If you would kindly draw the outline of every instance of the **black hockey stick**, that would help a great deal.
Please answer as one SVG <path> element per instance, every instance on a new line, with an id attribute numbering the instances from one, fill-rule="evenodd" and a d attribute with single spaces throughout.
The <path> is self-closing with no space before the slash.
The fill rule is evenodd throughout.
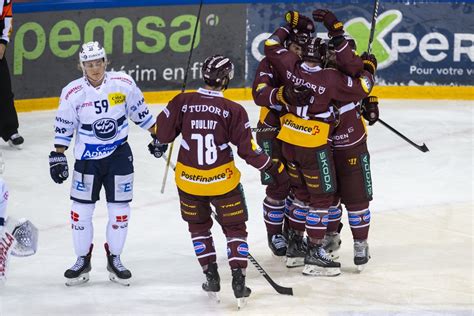
<path id="1" fill-rule="evenodd" d="M 194 28 L 193 35 L 191 43 L 190 52 L 188 58 L 185 75 L 184 77 L 183 84 L 181 89 L 181 93 L 185 92 L 186 87 L 189 70 L 191 60 L 194 47 L 195 40 L 198 26 L 200 22 L 200 18 L 203 2 L 203 0 L 200 1 L 200 2 L 196 23 Z M 174 141 L 173 141 L 170 146 L 169 154 L 166 165 L 162 185 L 162 186 L 160 191 L 163 195 L 165 187 L 169 168 L 171 162 L 171 158 L 174 145 Z"/>
<path id="2" fill-rule="evenodd" d="M 293 295 L 293 288 L 289 287 L 284 287 L 279 285 L 273 281 L 273 280 L 266 272 L 262 267 L 250 253 L 249 252 L 248 257 L 248 258 L 258 271 L 279 294 L 286 295 Z"/>
<path id="3" fill-rule="evenodd" d="M 369 54 L 371 53 L 373 38 L 374 40 L 374 35 L 376 23 L 378 15 L 379 0 L 375 0 L 374 3 L 374 5 L 372 17 L 371 26 L 368 44 L 368 48 L 367 50 Z"/>
<path id="4" fill-rule="evenodd" d="M 416 148 L 423 152 L 427 152 L 429 151 L 428 147 L 427 147 L 424 142 L 422 145 L 419 145 L 415 143 L 405 136 L 392 127 L 381 119 L 380 118 L 376 121 L 379 122 L 386 127 L 403 139 Z"/>

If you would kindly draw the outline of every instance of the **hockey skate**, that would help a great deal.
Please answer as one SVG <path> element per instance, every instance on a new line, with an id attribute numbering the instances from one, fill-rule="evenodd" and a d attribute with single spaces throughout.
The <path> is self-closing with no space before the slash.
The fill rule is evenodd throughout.
<path id="1" fill-rule="evenodd" d="M 362 272 L 365 268 L 366 265 L 371 257 L 370 258 L 369 247 L 367 241 L 368 240 L 354 240 L 354 264 L 355 264 L 357 268 L 357 272 Z"/>
<path id="2" fill-rule="evenodd" d="M 126 286 L 130 286 L 130 280 L 132 275 L 130 271 L 124 267 L 120 259 L 120 255 L 114 255 L 110 253 L 108 244 L 106 242 L 104 245 L 107 255 L 107 269 L 109 272 L 109 277 L 110 281 Z"/>
<path id="3" fill-rule="evenodd" d="M 287 241 L 285 237 L 281 234 L 277 234 L 275 235 L 268 235 L 268 244 L 274 256 L 280 257 L 284 257 L 286 255 L 287 249 Z"/>
<path id="4" fill-rule="evenodd" d="M 293 230 L 289 230 L 289 238 L 288 245 L 286 253 L 286 267 L 289 268 L 303 266 L 305 258 L 306 253 L 306 249 L 304 241 L 304 237 L 296 234 Z"/>
<path id="5" fill-rule="evenodd" d="M 79 285 L 85 283 L 89 281 L 89 273 L 91 270 L 91 255 L 93 247 L 93 243 L 90 247 L 89 253 L 85 256 L 78 257 L 76 263 L 69 269 L 65 271 L 64 276 L 66 280 L 65 286 L 72 286 Z"/>
<path id="6" fill-rule="evenodd" d="M 312 245 L 310 244 L 308 248 L 306 256 L 304 260 L 305 266 L 303 270 L 303 275 L 320 276 L 336 276 L 341 273 L 340 268 L 340 263 L 332 260 L 326 253 L 322 245 Z"/>
<path id="7" fill-rule="evenodd" d="M 220 289 L 220 277 L 218 273 L 218 268 L 217 263 L 210 263 L 206 272 L 205 271 L 206 279 L 206 283 L 202 283 L 202 289 L 206 292 L 208 293 L 209 298 L 215 300 L 218 304 L 220 301 L 219 293 Z"/>
<path id="8" fill-rule="evenodd" d="M 246 298 L 250 296 L 251 292 L 250 288 L 246 287 L 245 282 L 245 276 L 240 268 L 236 268 L 238 269 L 232 269 L 232 286 L 234 293 L 235 296 L 237 300 L 237 307 L 239 310 L 245 306 L 246 304 Z"/>
<path id="9" fill-rule="evenodd" d="M 332 233 L 328 233 L 324 236 L 323 243 L 323 247 L 329 257 L 333 260 L 339 259 L 339 255 L 338 250 L 340 249 L 341 241 L 340 234 L 337 232 L 330 232 Z"/>
<path id="10" fill-rule="evenodd" d="M 24 143 L 24 139 L 20 134 L 16 133 L 12 135 L 8 141 L 8 144 L 12 147 L 16 148 L 17 149 L 22 149 L 22 144 Z"/>

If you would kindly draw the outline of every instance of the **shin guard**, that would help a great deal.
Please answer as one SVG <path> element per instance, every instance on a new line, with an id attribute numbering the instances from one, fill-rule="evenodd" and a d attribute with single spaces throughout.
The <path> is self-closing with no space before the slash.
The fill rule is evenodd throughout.
<path id="1" fill-rule="evenodd" d="M 325 236 L 328 223 L 328 210 L 320 209 L 316 209 L 310 208 L 306 217 L 306 223 L 305 227 L 310 240 L 322 240 Z"/>
<path id="2" fill-rule="evenodd" d="M 369 208 L 357 211 L 348 211 L 349 222 L 353 236 L 353 240 L 365 240 L 368 238 L 368 234 L 370 225 L 371 214 Z"/>
<path id="3" fill-rule="evenodd" d="M 285 215 L 285 201 L 279 201 L 266 197 L 263 202 L 263 215 L 268 235 L 272 235 L 281 234 Z"/>
<path id="4" fill-rule="evenodd" d="M 92 218 L 95 207 L 95 204 L 91 203 L 90 204 L 82 203 L 74 201 L 71 208 L 71 226 L 73 238 L 74 247 L 77 258 L 78 257 L 87 255 L 91 246 L 93 238 L 93 229 Z"/>
<path id="5" fill-rule="evenodd" d="M 130 216 L 130 208 L 129 203 L 107 203 L 108 212 L 109 220 L 107 226 L 106 234 L 108 247 L 111 254 L 116 255 L 121 255 L 126 239 L 128 231 L 128 223 Z"/>

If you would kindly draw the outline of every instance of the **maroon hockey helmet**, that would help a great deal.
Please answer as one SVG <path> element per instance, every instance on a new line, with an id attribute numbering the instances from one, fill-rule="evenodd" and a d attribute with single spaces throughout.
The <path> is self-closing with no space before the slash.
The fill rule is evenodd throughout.
<path id="1" fill-rule="evenodd" d="M 234 73 L 234 66 L 230 59 L 222 55 L 215 55 L 207 58 L 204 62 L 201 71 L 202 71 L 202 75 L 206 84 L 213 87 L 218 87 L 222 86 L 224 89 L 227 88 L 229 81 L 233 79 Z"/>
<path id="2" fill-rule="evenodd" d="M 321 38 L 315 37 L 311 37 L 303 46 L 302 44 L 303 52 L 302 58 L 304 62 L 305 61 L 320 63 L 322 58 L 321 57 Z"/>

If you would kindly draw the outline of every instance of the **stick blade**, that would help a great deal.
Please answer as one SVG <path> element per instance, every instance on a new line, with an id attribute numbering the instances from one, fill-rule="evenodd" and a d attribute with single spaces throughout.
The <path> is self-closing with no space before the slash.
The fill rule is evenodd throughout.
<path id="1" fill-rule="evenodd" d="M 429 150 L 425 143 L 423 143 L 423 145 L 419 147 L 422 152 L 429 152 Z"/>

